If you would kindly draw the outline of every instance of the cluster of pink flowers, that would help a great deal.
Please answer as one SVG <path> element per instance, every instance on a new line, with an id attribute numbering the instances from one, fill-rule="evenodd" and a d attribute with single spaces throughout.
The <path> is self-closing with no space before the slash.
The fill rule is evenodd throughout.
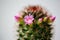
<path id="1" fill-rule="evenodd" d="M 33 20 L 35 20 L 33 16 L 34 15 L 29 14 L 24 16 L 24 19 L 21 15 L 20 13 L 20 16 L 15 16 L 16 21 L 19 22 L 22 20 L 26 23 L 24 24 L 28 24 L 29 25 L 33 23 Z M 42 10 L 42 8 L 38 6 L 29 6 L 27 9 L 28 12 L 37 12 Z M 37 21 L 41 23 L 44 19 L 44 21 L 49 18 L 49 21 L 52 22 L 54 21 L 56 17 L 52 16 L 48 17 L 49 15 L 46 17 L 37 19 L 39 20 Z M 38 15 L 37 14 L 37 16 L 38 16 Z"/>
<path id="2" fill-rule="evenodd" d="M 33 16 L 34 15 L 29 15 L 31 14 L 27 15 L 24 17 L 24 20 L 25 24 L 29 24 L 28 25 L 32 24 L 34 19 Z M 49 16 L 50 21 L 54 22 L 52 21 L 54 21 L 56 17 L 55 16 L 51 16 L 50 18 Z M 16 21 L 20 21 L 22 19 L 18 16 L 15 16 Z M 38 21 L 39 22 L 41 23 L 43 20 L 43 18 L 39 18 Z"/>

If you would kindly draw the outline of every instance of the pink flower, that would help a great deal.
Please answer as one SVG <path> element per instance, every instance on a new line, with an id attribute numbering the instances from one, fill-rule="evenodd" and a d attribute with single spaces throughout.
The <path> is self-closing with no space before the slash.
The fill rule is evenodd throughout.
<path id="1" fill-rule="evenodd" d="M 34 23 L 32 21 L 34 20 L 33 16 L 29 14 L 30 15 L 26 15 L 24 18 L 24 22 L 29 25 L 30 24 Z"/>
<path id="2" fill-rule="evenodd" d="M 43 20 L 43 18 L 39 18 L 39 19 L 40 24 Z"/>
<path id="3" fill-rule="evenodd" d="M 52 21 L 54 21 L 56 17 L 55 16 L 51 16 L 50 19 Z"/>

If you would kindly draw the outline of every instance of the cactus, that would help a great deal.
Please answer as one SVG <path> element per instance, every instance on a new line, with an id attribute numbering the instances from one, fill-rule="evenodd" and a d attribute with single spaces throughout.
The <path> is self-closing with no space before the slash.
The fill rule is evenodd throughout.
<path id="1" fill-rule="evenodd" d="M 21 18 L 20 16 L 22 15 L 18 16 L 15 16 L 15 18 L 19 24 L 18 30 L 16 31 L 20 34 L 18 34 L 19 36 L 17 37 L 20 37 L 16 40 L 51 40 L 52 36 L 53 33 L 51 32 L 53 28 L 52 26 L 51 28 L 53 21 L 54 23 L 54 21 L 56 17 L 51 16 L 53 15 L 48 15 L 48 12 L 46 10 L 44 13 L 43 9 L 44 10 L 41 6 L 30 6 L 26 8 L 27 9 L 22 12 L 23 14 Z"/>

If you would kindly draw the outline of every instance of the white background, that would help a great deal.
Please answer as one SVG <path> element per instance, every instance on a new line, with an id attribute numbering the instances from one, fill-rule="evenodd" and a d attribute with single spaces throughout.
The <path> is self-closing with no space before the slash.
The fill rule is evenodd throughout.
<path id="1" fill-rule="evenodd" d="M 54 23 L 55 27 L 54 25 L 54 36 L 52 40 L 60 40 L 60 0 L 0 0 L 0 40 L 16 40 L 16 36 L 15 38 L 16 34 L 16 27 L 14 26 L 15 24 L 14 16 L 18 13 L 17 12 L 24 8 L 25 6 L 30 5 L 37 5 L 37 4 L 42 6 L 46 8 L 55 16 L 56 16 L 56 19 Z"/>

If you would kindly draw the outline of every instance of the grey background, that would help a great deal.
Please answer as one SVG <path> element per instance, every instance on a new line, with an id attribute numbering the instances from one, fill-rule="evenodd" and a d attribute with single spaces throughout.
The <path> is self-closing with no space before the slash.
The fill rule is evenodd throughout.
<path id="1" fill-rule="evenodd" d="M 52 40 L 60 40 L 60 0 L 0 0 L 0 40 L 16 40 L 17 39 L 16 34 L 17 34 L 16 31 L 16 27 L 14 26 L 15 24 L 14 16 L 22 9 L 26 6 L 29 5 L 38 5 L 36 4 L 43 6 L 43 7 L 48 9 L 50 13 L 51 11 L 52 15 L 56 16 L 56 19 L 54 23 L 55 27 L 54 25 L 54 36 Z"/>

